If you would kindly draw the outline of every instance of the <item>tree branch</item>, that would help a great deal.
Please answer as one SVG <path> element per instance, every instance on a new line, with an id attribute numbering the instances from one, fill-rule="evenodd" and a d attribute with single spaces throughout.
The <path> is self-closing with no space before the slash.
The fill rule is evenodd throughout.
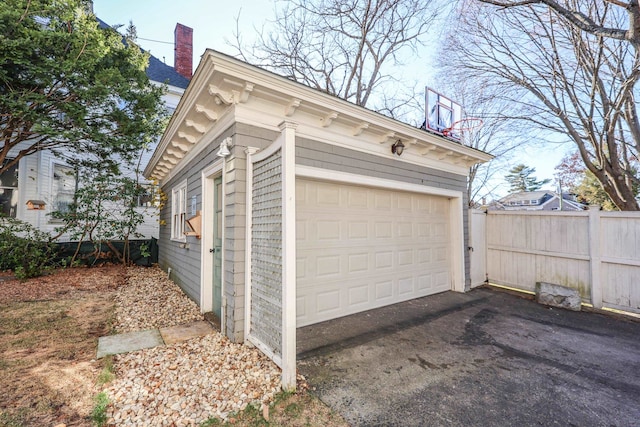
<path id="1" fill-rule="evenodd" d="M 531 6 L 537 4 L 544 4 L 578 28 L 592 34 L 620 40 L 628 40 L 640 44 L 640 40 L 635 32 L 631 30 L 625 30 L 618 28 L 613 28 L 597 24 L 592 18 L 583 12 L 566 8 L 556 1 L 552 0 L 533 0 L 513 1 L 491 0 L 478 0 L 481 2 L 507 8 L 526 6 Z M 632 0 L 629 4 L 608 0 L 606 1 L 628 9 L 634 2 L 637 8 L 637 0 Z M 632 12 L 630 12 L 632 22 L 634 17 Z"/>

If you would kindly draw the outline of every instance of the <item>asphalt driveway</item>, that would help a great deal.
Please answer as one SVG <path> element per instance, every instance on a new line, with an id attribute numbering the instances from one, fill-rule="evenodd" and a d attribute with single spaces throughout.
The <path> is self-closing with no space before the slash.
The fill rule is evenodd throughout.
<path id="1" fill-rule="evenodd" d="M 489 289 L 478 289 L 465 294 L 449 292 L 298 329 L 298 368 L 307 378 L 321 399 L 342 415 L 352 426 L 368 426 L 640 426 L 640 323 L 594 313 L 574 312 L 542 306 L 521 297 Z"/>

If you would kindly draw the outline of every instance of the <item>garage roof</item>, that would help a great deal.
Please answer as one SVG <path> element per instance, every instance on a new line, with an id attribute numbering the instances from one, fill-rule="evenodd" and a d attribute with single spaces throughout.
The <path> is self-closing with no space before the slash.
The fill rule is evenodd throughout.
<path id="1" fill-rule="evenodd" d="M 312 88 L 208 48 L 202 56 L 200 63 L 165 132 L 143 175 L 163 181 L 169 178 L 180 169 L 184 158 L 207 137 L 205 141 L 212 141 L 232 124 L 238 122 L 279 131 L 279 124 L 285 120 L 297 123 L 296 135 L 395 159 L 467 176 L 470 165 L 491 160 L 491 155 L 391 118 Z M 399 140 L 406 146 L 402 157 L 392 155 L 390 145 Z"/>

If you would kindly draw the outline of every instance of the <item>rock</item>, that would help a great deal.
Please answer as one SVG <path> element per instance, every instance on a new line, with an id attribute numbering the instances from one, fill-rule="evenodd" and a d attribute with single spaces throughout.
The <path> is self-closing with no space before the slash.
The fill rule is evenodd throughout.
<path id="1" fill-rule="evenodd" d="M 259 352 L 244 345 L 232 343 L 218 332 L 206 336 L 171 345 L 143 350 L 114 357 L 114 367 L 118 375 L 106 390 L 113 404 L 109 410 L 109 417 L 118 425 L 199 425 L 211 417 L 228 419 L 229 414 L 239 411 L 251 400 L 262 402 L 268 406 L 279 387 L 280 370 L 275 364 Z M 200 317 L 199 308 L 183 294 L 179 287 L 166 279 L 166 274 L 157 269 L 133 267 L 128 270 L 129 277 L 127 283 L 119 289 L 116 299 L 117 327 L 127 331 L 169 326 L 196 320 Z"/>
<path id="2" fill-rule="evenodd" d="M 536 301 L 541 304 L 577 311 L 581 311 L 581 300 L 579 291 L 568 287 L 544 282 L 536 282 Z"/>

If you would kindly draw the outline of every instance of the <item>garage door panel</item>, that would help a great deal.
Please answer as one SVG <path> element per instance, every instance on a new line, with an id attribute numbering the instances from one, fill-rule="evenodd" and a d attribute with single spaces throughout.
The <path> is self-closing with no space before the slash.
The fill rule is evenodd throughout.
<path id="1" fill-rule="evenodd" d="M 430 200 L 422 198 L 423 199 L 417 199 L 415 204 L 415 208 L 417 212 L 417 213 L 424 214 L 429 214 L 431 209 L 432 204 Z"/>
<path id="2" fill-rule="evenodd" d="M 334 312 L 340 309 L 340 302 L 342 299 L 340 293 L 340 289 L 332 289 L 318 292 L 316 296 L 317 308 L 317 313 L 324 314 Z"/>
<path id="3" fill-rule="evenodd" d="M 339 206 L 340 202 L 340 189 L 335 186 L 322 185 L 324 186 L 316 186 L 315 198 L 318 206 L 330 206 L 334 207 Z"/>
<path id="4" fill-rule="evenodd" d="M 414 276 L 409 276 L 411 277 L 406 277 L 398 279 L 398 295 L 400 296 L 411 295 L 415 293 Z"/>
<path id="5" fill-rule="evenodd" d="M 409 239 L 410 243 L 414 243 L 419 239 L 430 239 L 432 243 L 438 242 L 448 244 L 448 227 L 446 222 L 431 223 L 419 222 L 411 222 L 409 218 L 405 219 L 396 215 L 391 221 L 388 214 L 381 218 L 374 217 L 368 220 L 361 219 L 365 214 L 351 216 L 344 215 L 338 220 L 316 220 L 298 219 L 297 224 L 297 236 L 298 244 L 304 246 L 309 241 L 314 245 L 313 241 L 318 239 L 323 240 L 334 240 L 343 244 L 347 240 L 370 240 L 373 244 L 377 240 L 387 240 L 403 238 Z M 330 216 L 336 216 L 335 210 L 327 213 L 313 212 L 314 217 Z"/>
<path id="6" fill-rule="evenodd" d="M 368 221 L 356 220 L 347 220 L 346 226 L 347 228 L 347 235 L 348 239 L 352 240 L 366 240 L 370 234 L 370 225 Z"/>
<path id="7" fill-rule="evenodd" d="M 375 264 L 374 266 L 375 272 L 383 273 L 392 269 L 393 267 L 393 251 L 380 251 L 374 253 L 375 259 Z"/>
<path id="8" fill-rule="evenodd" d="M 393 206 L 392 203 L 392 193 L 375 193 L 374 196 L 374 205 L 377 210 L 382 211 L 391 211 Z"/>
<path id="9" fill-rule="evenodd" d="M 435 261 L 446 262 L 448 258 L 448 248 L 444 247 L 438 247 L 434 249 L 432 253 L 434 254 L 433 260 Z"/>
<path id="10" fill-rule="evenodd" d="M 300 295 L 299 292 L 296 298 L 296 313 L 298 318 L 300 318 L 304 319 L 308 317 L 307 313 L 307 309 L 309 305 L 307 302 L 308 298 L 308 295 Z"/>
<path id="11" fill-rule="evenodd" d="M 432 252 L 430 248 L 425 248 L 423 249 L 418 249 L 417 252 L 417 257 L 418 263 L 422 265 L 431 263 L 431 254 Z"/>
<path id="12" fill-rule="evenodd" d="M 341 240 L 341 225 L 340 221 L 336 220 L 320 220 L 315 223 L 313 228 L 312 237 L 315 236 L 319 240 Z"/>
<path id="13" fill-rule="evenodd" d="M 433 288 L 433 284 L 432 275 L 430 274 L 420 274 L 417 279 L 417 291 L 420 292 L 426 292 L 432 289 Z"/>
<path id="14" fill-rule="evenodd" d="M 340 265 L 341 263 L 340 257 L 333 255 L 327 256 L 320 256 L 316 257 L 315 263 L 316 267 L 316 276 L 321 278 L 328 276 L 340 275 L 341 271 Z"/>
<path id="15" fill-rule="evenodd" d="M 353 307 L 358 306 L 364 304 L 369 304 L 370 300 L 369 286 L 366 284 L 351 287 L 350 288 L 347 293 L 348 295 L 348 305 Z"/>
<path id="16" fill-rule="evenodd" d="M 347 270 L 349 274 L 356 274 L 370 270 L 370 254 L 366 252 L 362 252 L 360 253 L 352 253 L 347 256 Z"/>
<path id="17" fill-rule="evenodd" d="M 323 255 L 311 250 L 299 252 L 297 262 L 297 275 L 300 285 L 304 286 L 306 278 L 311 283 L 317 282 L 316 277 L 320 279 L 329 279 L 333 277 L 339 277 L 347 280 L 367 275 L 374 276 L 384 274 L 394 274 L 419 272 L 436 268 L 441 269 L 447 267 L 446 260 L 441 262 L 424 255 L 414 249 L 400 250 L 371 250 L 364 252 L 355 252 L 363 248 L 357 247 L 355 248 L 335 248 L 333 253 L 329 255 Z"/>
<path id="18" fill-rule="evenodd" d="M 409 195 L 408 195 L 401 194 L 397 196 L 396 201 L 396 207 L 401 210 L 408 211 L 413 211 L 413 198 Z"/>
<path id="19" fill-rule="evenodd" d="M 307 270 L 307 259 L 298 257 L 296 260 L 296 278 L 299 283 L 301 279 L 305 278 L 308 275 Z"/>
<path id="20" fill-rule="evenodd" d="M 369 208 L 370 203 L 366 189 L 353 189 L 347 192 L 347 207 L 352 210 L 356 210 L 361 209 L 365 210 Z"/>
<path id="21" fill-rule="evenodd" d="M 450 286 L 448 282 L 448 274 L 444 273 L 445 272 L 435 273 L 435 279 L 436 283 L 435 284 L 434 289 L 442 291 L 450 289 Z"/>
<path id="22" fill-rule="evenodd" d="M 411 238 L 413 235 L 413 224 L 409 222 L 396 222 L 396 228 L 397 232 L 395 236 L 393 237 L 406 238 Z"/>
<path id="23" fill-rule="evenodd" d="M 393 229 L 391 221 L 376 221 L 373 226 L 374 228 L 374 232 L 373 236 L 376 239 L 392 239 L 393 235 Z"/>
<path id="24" fill-rule="evenodd" d="M 304 286 L 307 282 L 313 285 L 317 282 L 316 278 L 324 280 L 335 276 L 345 279 L 352 279 L 363 276 L 374 276 L 384 274 L 395 274 L 446 269 L 448 265 L 447 249 L 436 250 L 396 249 L 389 250 L 385 249 L 379 250 L 371 249 L 364 252 L 361 247 L 339 248 L 330 248 L 333 252 L 327 255 L 319 253 L 310 249 L 298 252 L 297 265 L 297 276 L 299 285 Z"/>
<path id="25" fill-rule="evenodd" d="M 303 289 L 298 289 L 304 294 L 298 297 L 298 322 L 299 326 L 318 322 L 314 319 L 320 318 L 326 320 L 344 315 L 392 304 L 397 302 L 420 297 L 447 290 L 433 284 L 438 280 L 435 273 L 394 278 L 381 279 L 377 276 L 366 277 L 355 283 L 347 283 L 343 281 L 328 281 Z"/>
<path id="26" fill-rule="evenodd" d="M 414 263 L 414 251 L 413 249 L 410 249 L 406 250 L 398 250 L 397 252 L 398 266 L 400 267 L 404 266 L 413 265 Z"/>
<path id="27" fill-rule="evenodd" d="M 297 282 L 298 327 L 414 298 L 449 289 L 449 257 L 448 200 L 442 197 L 299 179 L 297 185 Z"/>
<path id="28" fill-rule="evenodd" d="M 393 280 L 386 280 L 384 281 L 379 281 L 375 283 L 375 302 L 379 304 L 392 303 L 393 301 Z"/>

